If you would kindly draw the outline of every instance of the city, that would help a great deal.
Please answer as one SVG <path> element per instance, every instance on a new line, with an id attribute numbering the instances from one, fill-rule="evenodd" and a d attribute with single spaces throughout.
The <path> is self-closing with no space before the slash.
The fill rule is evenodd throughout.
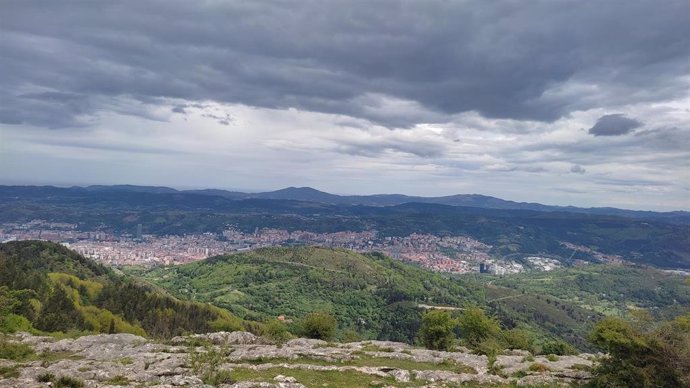
<path id="1" fill-rule="evenodd" d="M 510 260 L 501 260 L 489 255 L 492 246 L 466 236 L 437 236 L 429 234 L 413 234 L 404 237 L 379 235 L 376 231 L 321 233 L 265 228 L 258 228 L 252 233 L 245 233 L 234 227 L 228 228 L 218 235 L 212 233 L 162 236 L 143 234 L 139 224 L 133 234 L 116 234 L 99 231 L 80 231 L 76 224 L 47 222 L 42 220 L 33 220 L 26 223 L 10 223 L 0 224 L 0 241 L 5 242 L 17 240 L 42 240 L 58 242 L 84 255 L 109 265 L 120 266 L 149 266 L 183 264 L 226 253 L 241 252 L 267 247 L 298 245 L 313 245 L 348 249 L 358 252 L 381 252 L 393 258 L 418 265 L 439 272 L 457 273 L 488 272 L 500 275 L 523 272 L 527 269 L 523 264 Z M 554 259 L 536 256 L 531 256 L 524 259 L 531 269 L 547 271 L 560 267 L 560 263 Z"/>

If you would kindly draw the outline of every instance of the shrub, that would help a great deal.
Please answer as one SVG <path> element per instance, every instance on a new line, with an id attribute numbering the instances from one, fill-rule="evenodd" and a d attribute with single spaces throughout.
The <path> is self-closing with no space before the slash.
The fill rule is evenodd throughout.
<path id="1" fill-rule="evenodd" d="M 302 334 L 309 338 L 319 339 L 328 341 L 333 339 L 337 326 L 337 322 L 333 316 L 328 313 L 323 312 L 309 313 L 302 321 Z"/>
<path id="2" fill-rule="evenodd" d="M 549 371 L 550 369 L 545 365 L 541 363 L 534 363 L 530 365 L 528 369 L 533 372 L 544 373 Z"/>
<path id="3" fill-rule="evenodd" d="M 267 323 L 264 327 L 262 331 L 262 335 L 268 339 L 274 342 L 278 343 L 282 343 L 288 340 L 292 337 L 291 333 L 289 332 L 286 324 L 277 319 L 274 319 Z"/>
<path id="4" fill-rule="evenodd" d="M 206 375 L 203 381 L 206 384 L 214 386 L 218 386 L 224 384 L 233 384 L 237 381 L 232 377 L 230 370 L 216 370 Z"/>
<path id="5" fill-rule="evenodd" d="M 455 342 L 455 337 L 453 330 L 456 326 L 456 321 L 450 315 L 448 311 L 442 310 L 430 310 L 423 315 L 421 325 L 418 336 L 423 345 L 429 349 L 440 350 L 450 350 Z"/>
<path id="6" fill-rule="evenodd" d="M 84 387 L 84 383 L 82 380 L 75 378 L 67 376 L 60 376 L 55 382 L 54 387 L 57 388 L 80 388 Z"/>
<path id="7" fill-rule="evenodd" d="M 533 334 L 529 331 L 525 329 L 517 328 L 512 329 L 504 331 L 503 334 L 507 347 L 511 349 L 516 349 L 531 350 L 534 341 Z"/>
<path id="8" fill-rule="evenodd" d="M 571 345 L 562 341 L 558 340 L 554 340 L 546 342 L 542 345 L 540 354 L 553 355 L 568 355 L 577 354 L 577 350 Z"/>
<path id="9" fill-rule="evenodd" d="M 52 382 L 55 378 L 55 376 L 51 373 L 44 373 L 38 376 L 37 377 L 37 381 L 40 382 Z"/>

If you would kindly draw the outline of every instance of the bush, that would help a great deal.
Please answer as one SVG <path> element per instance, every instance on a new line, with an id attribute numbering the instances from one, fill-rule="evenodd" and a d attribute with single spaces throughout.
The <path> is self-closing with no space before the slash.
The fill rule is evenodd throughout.
<path id="1" fill-rule="evenodd" d="M 286 324 L 277 319 L 273 319 L 264 326 L 261 334 L 266 338 L 276 343 L 283 343 L 293 337 L 289 331 Z"/>
<path id="2" fill-rule="evenodd" d="M 544 343 L 541 347 L 540 354 L 549 355 L 569 355 L 578 354 L 577 350 L 571 345 L 562 341 L 558 340 L 554 340 Z"/>
<path id="3" fill-rule="evenodd" d="M 81 380 L 76 378 L 65 376 L 60 376 L 55 382 L 54 387 L 57 388 L 80 388 L 84 387 L 84 382 Z"/>
<path id="4" fill-rule="evenodd" d="M 533 333 L 525 329 L 516 328 L 502 332 L 503 336 L 506 343 L 507 347 L 511 349 L 515 349 L 532 350 L 534 340 Z"/>
<path id="5" fill-rule="evenodd" d="M 550 369 L 545 365 L 541 363 L 534 363 L 530 365 L 528 369 L 533 372 L 544 373 L 549 371 Z"/>
<path id="6" fill-rule="evenodd" d="M 52 382 L 55 378 L 55 376 L 51 373 L 44 373 L 38 376 L 37 377 L 37 381 L 40 382 Z"/>
<path id="7" fill-rule="evenodd" d="M 323 312 L 309 313 L 302 321 L 302 335 L 303 335 L 309 338 L 324 340 L 328 341 L 333 339 L 337 326 L 337 322 L 333 316 L 328 313 Z"/>
<path id="8" fill-rule="evenodd" d="M 442 310 L 431 310 L 423 315 L 421 325 L 418 336 L 423 345 L 429 349 L 440 350 L 451 350 L 455 341 L 455 336 L 453 331 L 456 326 L 456 321 L 450 315 L 448 311 Z"/>

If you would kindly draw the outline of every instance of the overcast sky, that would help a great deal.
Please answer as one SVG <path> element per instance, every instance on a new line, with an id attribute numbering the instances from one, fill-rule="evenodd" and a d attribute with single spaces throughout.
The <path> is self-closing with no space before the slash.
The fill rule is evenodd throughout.
<path id="1" fill-rule="evenodd" d="M 690 209 L 690 2 L 686 0 L 614 1 L 199 1 L 6 1 L 0 1 L 0 184 L 131 184 L 264 190 L 303 185 L 341 194 L 400 193 L 418 195 L 478 193 L 514 200 L 552 204 L 662 210 Z"/>

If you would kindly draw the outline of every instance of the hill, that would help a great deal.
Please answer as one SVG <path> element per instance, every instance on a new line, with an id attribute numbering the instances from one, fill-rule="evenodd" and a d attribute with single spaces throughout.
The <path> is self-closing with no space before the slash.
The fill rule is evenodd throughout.
<path id="1" fill-rule="evenodd" d="M 181 266 L 159 268 L 140 274 L 146 279 L 182 298 L 210 303 L 227 309 L 245 319 L 262 320 L 283 315 L 290 319 L 298 319 L 313 311 L 328 311 L 336 316 L 342 330 L 353 329 L 368 338 L 379 338 L 411 342 L 416 335 L 421 315 L 417 303 L 437 304 L 459 306 L 474 299 L 477 290 L 441 275 L 398 262 L 378 254 L 362 255 L 346 250 L 309 247 L 267 248 L 245 253 L 220 256 Z"/>
<path id="2" fill-rule="evenodd" d="M 531 313 L 490 303 L 495 298 L 520 294 L 513 289 L 491 285 L 483 285 L 476 279 L 442 275 L 391 259 L 379 254 L 360 254 L 346 250 L 309 247 L 290 248 L 268 248 L 246 253 L 220 256 L 181 266 L 157 268 L 137 274 L 182 298 L 211 303 L 224 308 L 245 319 L 264 320 L 284 314 L 288 320 L 298 320 L 309 312 L 324 311 L 332 313 L 339 322 L 339 334 L 355 332 L 363 338 L 400 341 L 410 343 L 415 341 L 424 309 L 434 305 L 448 307 L 459 313 L 468 305 L 479 305 L 488 308 L 508 328 L 521 327 L 532 333 L 539 343 L 564 340 L 582 349 L 589 349 L 586 336 L 592 322 L 603 316 L 577 306 L 567 304 L 569 314 L 557 308 L 546 308 L 546 299 L 534 304 L 543 310 L 538 320 Z M 524 296 L 537 301 L 538 295 L 531 294 Z"/>
<path id="3" fill-rule="evenodd" d="M 114 333 L 121 332 L 165 338 L 190 332 L 205 332 L 224 329 L 228 330 L 245 328 L 240 319 L 219 308 L 201 304 L 181 301 L 130 277 L 118 275 L 112 270 L 79 255 L 60 245 L 36 241 L 23 241 L 0 244 L 0 331 L 9 332 L 18 330 L 34 332 L 89 332 Z"/>

